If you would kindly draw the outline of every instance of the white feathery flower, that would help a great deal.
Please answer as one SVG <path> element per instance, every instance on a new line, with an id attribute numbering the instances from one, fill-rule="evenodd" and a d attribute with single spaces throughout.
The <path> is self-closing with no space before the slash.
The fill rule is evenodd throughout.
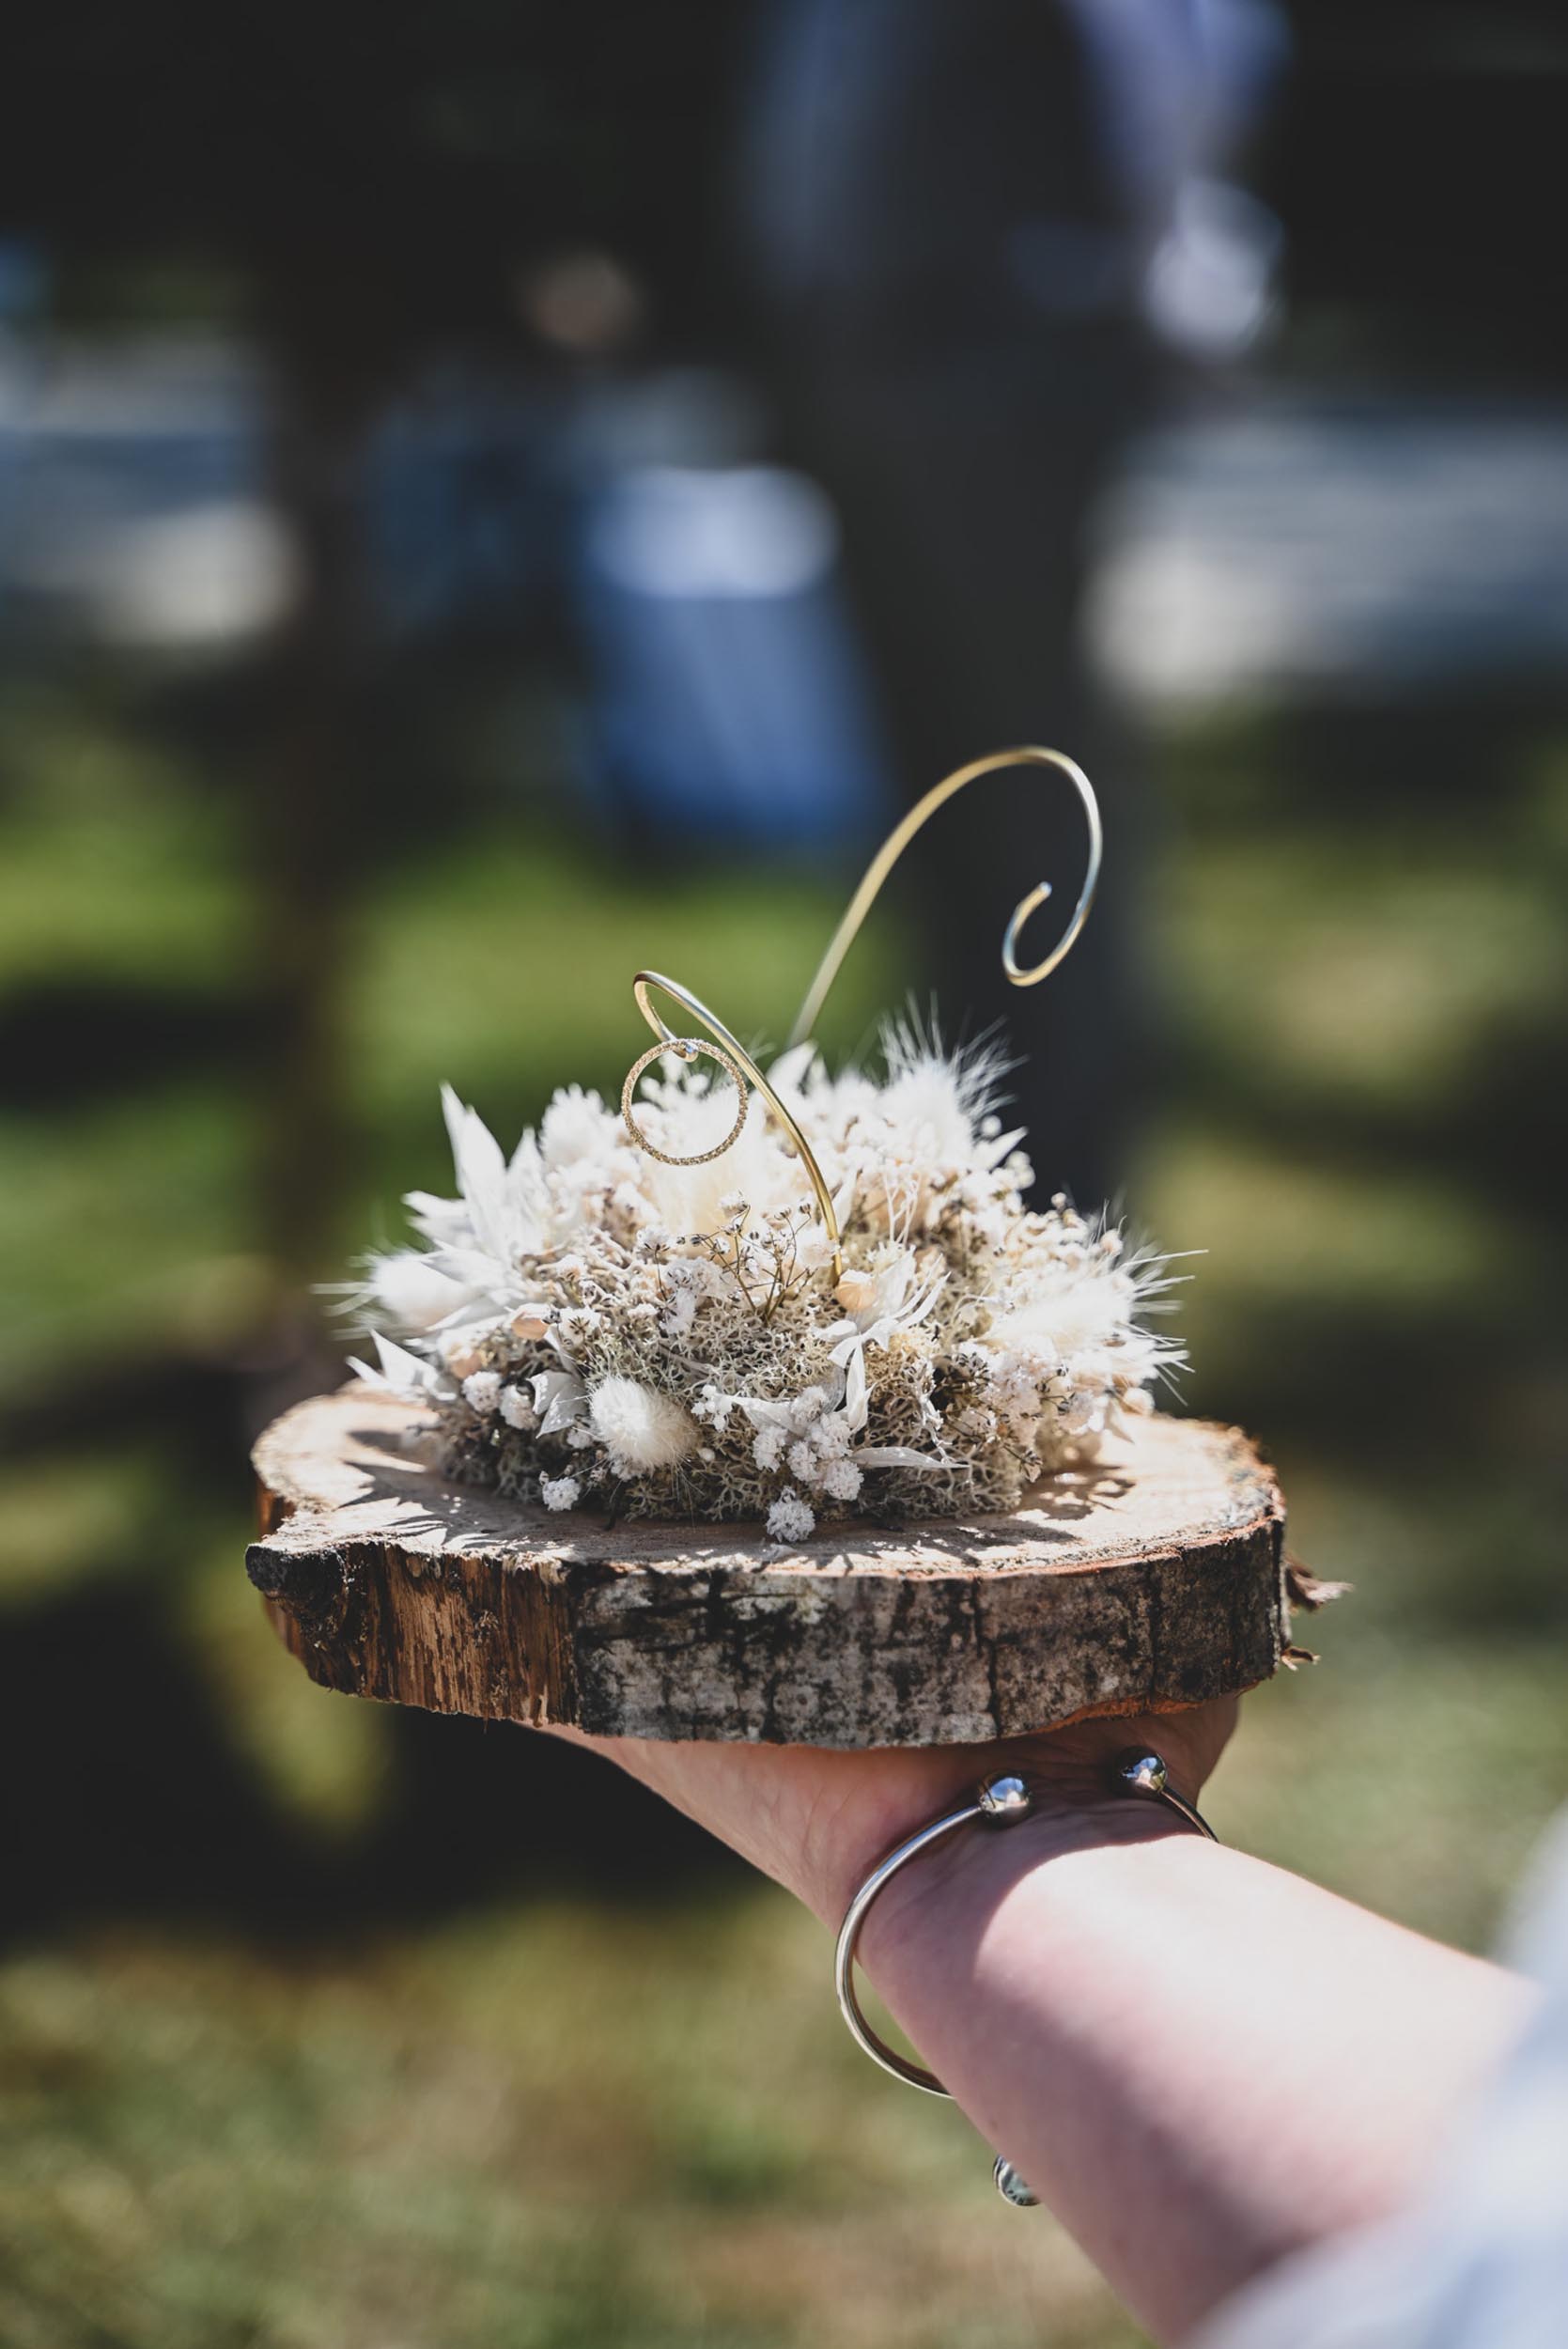
<path id="1" fill-rule="evenodd" d="M 1125 1325 L 1127 1315 L 1126 1299 L 1117 1297 L 1112 1280 L 1095 1265 L 1082 1270 L 1045 1276 L 995 1316 L 986 1342 L 1001 1352 L 1032 1350 L 1053 1361 L 1066 1361 L 1102 1345 Z"/>
<path id="2" fill-rule="evenodd" d="M 610 1377 L 592 1388 L 589 1400 L 589 1419 L 594 1436 L 604 1445 L 615 1472 L 623 1478 L 677 1466 L 698 1448 L 699 1429 L 691 1412 L 675 1396 L 626 1377 Z"/>
<path id="3" fill-rule="evenodd" d="M 791 1203 L 800 1191 L 800 1166 L 781 1144 L 780 1129 L 767 1113 L 760 1097 L 753 1093 L 737 1141 L 721 1158 L 680 1167 L 644 1158 L 642 1179 L 658 1219 L 683 1236 L 721 1231 L 732 1211 L 722 1206 L 723 1199 L 739 1194 L 756 1217 Z M 707 1150 L 722 1141 L 735 1119 L 734 1093 L 728 1079 L 699 1090 L 690 1079 L 652 1090 L 659 1104 L 639 1102 L 637 1114 L 657 1147 L 683 1157 Z"/>
<path id="4" fill-rule="evenodd" d="M 553 1511 L 566 1511 L 575 1506 L 581 1496 L 581 1485 L 575 1477 L 568 1474 L 553 1478 L 543 1474 L 540 1479 L 540 1498 L 546 1507 Z"/>
<path id="5" fill-rule="evenodd" d="M 901 1160 L 912 1166 L 962 1164 L 973 1152 L 973 1131 L 953 1065 L 934 1057 L 922 1055 L 908 1062 L 884 1090 L 878 1106 L 889 1142 Z"/>
<path id="6" fill-rule="evenodd" d="M 617 1164 L 626 1155 L 627 1141 L 618 1113 L 609 1109 L 598 1094 L 572 1083 L 554 1094 L 539 1127 L 538 1144 L 544 1168 L 553 1174 L 589 1165 L 598 1173 Z"/>

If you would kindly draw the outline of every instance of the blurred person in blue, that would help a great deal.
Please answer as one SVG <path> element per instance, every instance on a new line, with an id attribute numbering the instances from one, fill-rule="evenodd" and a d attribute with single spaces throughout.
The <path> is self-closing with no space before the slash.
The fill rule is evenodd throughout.
<path id="1" fill-rule="evenodd" d="M 826 487 L 844 523 L 847 573 L 897 770 L 918 791 L 981 751 L 1025 740 L 1063 744 L 1094 774 L 1117 849 L 1092 936 L 1060 976 L 1042 1038 L 1014 1083 L 1020 1119 L 1035 1138 L 1043 1187 L 1096 1198 L 1115 1191 L 1140 1049 L 1136 847 L 1147 815 L 1134 779 L 1136 761 L 1094 697 L 1079 638 L 1094 506 L 1135 429 L 1151 419 L 1178 364 L 1221 365 L 1243 352 L 1267 314 L 1278 228 L 1267 211 L 1224 175 L 1266 104 L 1284 55 L 1282 20 L 1265 0 L 780 0 L 765 11 L 744 160 L 743 214 L 773 355 L 773 381 L 798 451 Z M 970 1032 L 1009 1019 L 989 919 L 1019 858 L 1072 899 L 1080 854 L 1070 805 L 1018 782 L 988 787 L 924 843 L 913 860 L 939 1003 L 959 1008 Z"/>

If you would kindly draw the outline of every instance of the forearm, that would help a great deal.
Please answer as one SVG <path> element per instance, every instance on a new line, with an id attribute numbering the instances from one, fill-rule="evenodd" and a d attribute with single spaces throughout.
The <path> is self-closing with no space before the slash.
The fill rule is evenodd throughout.
<path id="1" fill-rule="evenodd" d="M 1157 2337 L 1174 2341 L 1231 2291 L 1290 2250 L 1377 2217 L 1408 2197 L 1468 2092 L 1522 2020 L 1522 1987 L 1499 1970 L 1420 1938 L 1316 1888 L 1124 1802 L 1063 1809 L 1009 1830 L 971 1829 L 904 1874 L 875 1906 L 862 1937 L 862 1962 L 894 2014 L 990 2144 L 1008 2155 Z"/>
<path id="2" fill-rule="evenodd" d="M 1157 2338 L 1175 2341 L 1227 2294 L 1287 2253 L 1381 2217 L 1413 2193 L 1475 2084 L 1522 2021 L 1526 1990 L 1499 1970 L 1428 1942 L 1262 1862 L 1207 1842 L 1157 1808 L 1107 1794 L 1107 1766 L 1130 1743 L 1155 1743 L 1183 1791 L 1199 1791 L 1223 1745 L 1233 1707 L 1221 1705 L 1141 1722 L 1092 1722 L 1011 1746 L 863 1754 L 691 1745 L 601 1747 L 803 1898 L 832 1930 L 876 1859 L 995 1769 L 1020 1769 L 1036 1792 L 1036 1813 L 1014 1828 L 969 1828 L 902 1872 L 874 1904 L 861 1937 L 862 1962 L 911 2038 L 991 2144 L 1013 2160 Z"/>

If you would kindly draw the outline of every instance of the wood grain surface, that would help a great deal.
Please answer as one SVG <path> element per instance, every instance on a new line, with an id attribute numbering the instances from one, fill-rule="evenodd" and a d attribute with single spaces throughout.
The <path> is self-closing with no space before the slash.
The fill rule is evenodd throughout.
<path id="1" fill-rule="evenodd" d="M 1048 1481 L 1011 1517 L 918 1522 L 898 1533 L 858 1519 L 829 1524 L 804 1545 L 781 1550 L 755 1526 L 638 1521 L 609 1527 L 592 1511 L 557 1514 L 446 1480 L 422 1457 L 428 1423 L 415 1408 L 353 1387 L 296 1406 L 255 1447 L 263 1529 L 246 1562 L 280 1634 L 315 1680 L 329 1688 L 453 1713 L 644 1737 L 760 1740 L 847 1747 L 980 1741 L 1096 1715 L 1172 1708 L 1250 1686 L 1271 1675 L 1289 1648 L 1289 1608 L 1281 1498 L 1271 1471 L 1239 1430 L 1155 1415 L 1088 1467 Z"/>

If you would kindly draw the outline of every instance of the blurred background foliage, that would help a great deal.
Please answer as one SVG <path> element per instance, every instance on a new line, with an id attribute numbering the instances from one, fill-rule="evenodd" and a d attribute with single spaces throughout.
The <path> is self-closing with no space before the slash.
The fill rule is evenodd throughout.
<path id="1" fill-rule="evenodd" d="M 924 708 L 855 492 L 752 302 L 730 156 L 765 149 L 795 10 L 395 12 L 373 45 L 334 13 L 72 7 L 28 30 L 0 118 L 0 1602 L 7 1692 L 0 1717 L 0 2337 L 19 2349 L 569 2349 L 570 2343 L 1129 2348 L 1139 2339 L 1058 2232 L 998 2217 L 965 2123 L 871 2077 L 832 2017 L 820 1932 L 631 1788 L 518 1732 L 374 1709 L 316 1691 L 273 1642 L 244 1577 L 247 1439 L 282 1404 L 337 1377 L 343 1346 L 311 1287 L 398 1227 L 400 1192 L 446 1179 L 435 1087 L 450 1077 L 509 1139 L 562 1081 L 614 1086 L 639 1043 L 626 980 L 638 963 L 676 970 L 746 1034 L 784 1028 L 880 812 L 1009 732 L 1119 744 L 1142 790 L 1111 805 L 1110 860 L 1143 867 L 1089 995 L 1029 999 L 1013 1030 L 1047 1072 L 1041 1165 L 1107 1168 L 1143 1227 L 1199 1256 L 1181 1310 L 1194 1366 L 1178 1406 L 1258 1430 L 1283 1470 L 1297 1552 L 1356 1591 L 1306 1630 L 1323 1662 L 1258 1693 L 1211 1804 L 1219 1832 L 1426 1930 L 1483 1947 L 1568 1775 L 1560 1553 L 1568 712 L 1560 672 L 1568 411 L 1540 131 L 1568 48 L 1529 10 L 1320 8 L 1273 19 L 1278 86 L 1250 137 L 1231 289 L 1113 362 L 1127 420 L 1098 455 L 1061 618 L 1041 614 L 1037 698 L 953 684 L 954 742 Z M 842 1051 L 939 972 L 942 943 L 917 875 L 848 965 L 824 1041 Z M 1108 360 L 1076 279 L 1043 359 L 1051 385 Z M 1013 890 L 1010 863 L 959 901 L 988 958 Z M 1132 1115 L 1088 1133 L 1102 1054 Z"/>

